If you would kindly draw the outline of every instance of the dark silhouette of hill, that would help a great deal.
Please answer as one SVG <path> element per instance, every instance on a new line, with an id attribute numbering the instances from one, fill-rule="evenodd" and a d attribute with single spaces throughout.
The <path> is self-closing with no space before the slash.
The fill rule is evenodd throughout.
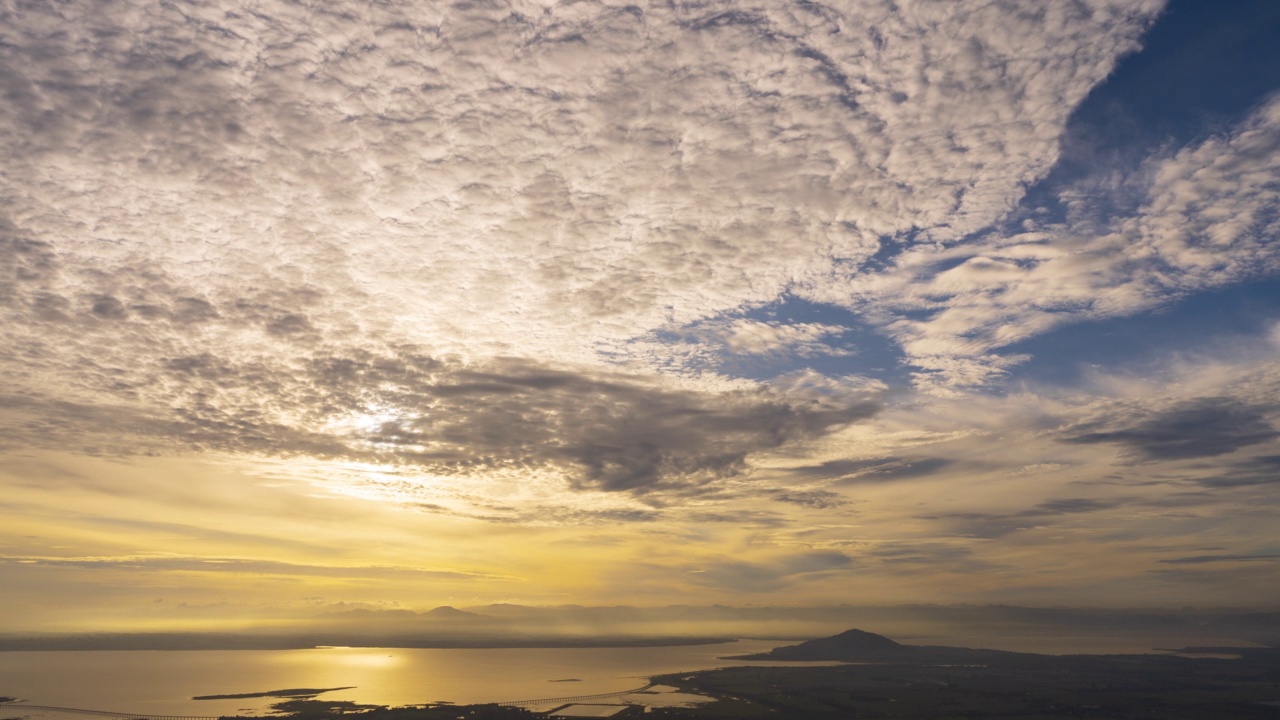
<path id="1" fill-rule="evenodd" d="M 437 607 L 431 610 L 424 612 L 423 615 L 435 618 L 448 619 L 481 618 L 485 617 L 477 613 L 461 610 L 448 605 Z"/>
<path id="2" fill-rule="evenodd" d="M 808 641 L 795 645 L 776 648 L 766 653 L 734 657 L 733 659 L 796 661 L 852 661 L 900 658 L 910 654 L 919 648 L 902 645 L 884 636 L 856 629 L 851 629 L 837 635 Z"/>

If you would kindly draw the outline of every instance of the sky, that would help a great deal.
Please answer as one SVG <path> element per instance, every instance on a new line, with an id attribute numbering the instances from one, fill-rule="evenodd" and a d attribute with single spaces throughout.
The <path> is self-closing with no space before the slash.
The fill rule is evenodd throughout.
<path id="1" fill-rule="evenodd" d="M 225 628 L 298 622 L 332 612 L 489 605 L 984 603 L 1113 607 L 1264 606 L 1280 594 L 1280 41 L 1280 5 L 1268 0 L 1205 3 L 1194 0 L 896 0 L 623 3 L 611 0 L 410 2 L 0 0 L 0 632 Z"/>

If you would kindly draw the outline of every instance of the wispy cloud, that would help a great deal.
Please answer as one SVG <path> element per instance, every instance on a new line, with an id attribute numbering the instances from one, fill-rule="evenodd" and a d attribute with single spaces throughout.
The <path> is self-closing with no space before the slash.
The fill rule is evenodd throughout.
<path id="1" fill-rule="evenodd" d="M 482 574 L 408 567 L 312 565 L 246 558 L 149 556 L 97 557 L 0 557 L 0 563 L 41 567 L 130 572 L 136 571 L 224 573 L 248 575 L 304 575 L 325 577 L 385 579 L 399 575 L 416 575 L 445 579 L 494 579 Z"/>
<path id="2" fill-rule="evenodd" d="M 1238 562 L 1269 561 L 1280 560 L 1280 554 L 1271 553 L 1269 554 L 1245 555 L 1201 555 L 1162 560 L 1161 562 L 1172 564 L 1234 563 Z"/>
<path id="3" fill-rule="evenodd" d="M 697 566 L 689 569 L 695 584 L 711 586 L 732 591 L 757 593 L 773 591 L 798 581 L 817 579 L 836 573 L 846 572 L 857 566 L 853 559 L 841 552 L 835 551 L 811 551 L 783 556 L 767 563 L 736 560 L 724 560 Z"/>
<path id="4" fill-rule="evenodd" d="M 1065 439 L 1074 443 L 1115 443 L 1126 447 L 1143 459 L 1171 459 L 1219 456 L 1241 448 L 1277 440 L 1280 434 L 1268 420 L 1265 410 L 1240 399 L 1224 397 L 1211 397 L 1179 402 L 1170 407 L 1158 410 L 1126 427 L 1123 420 L 1114 417 L 1108 424 L 1120 428 L 1103 430 L 1096 428 L 1097 423 L 1089 423 L 1073 429 Z"/>

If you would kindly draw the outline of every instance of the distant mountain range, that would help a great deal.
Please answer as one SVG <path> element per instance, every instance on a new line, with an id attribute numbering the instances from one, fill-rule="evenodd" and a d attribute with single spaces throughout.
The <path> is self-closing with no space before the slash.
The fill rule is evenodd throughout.
<path id="1" fill-rule="evenodd" d="M 816 645 L 801 644 L 798 650 L 779 648 L 768 659 L 802 659 L 788 653 L 825 654 L 821 659 L 842 659 L 840 647 L 861 657 L 899 653 L 926 646 L 979 647 L 1051 653 L 1142 652 L 1158 647 L 1254 644 L 1280 646 L 1280 612 L 1274 609 L 1118 609 L 956 605 L 752 607 L 674 605 L 654 607 L 565 605 L 548 607 L 498 604 L 460 608 L 446 605 L 427 610 L 345 607 L 339 610 L 282 620 L 280 626 L 220 632 L 49 633 L 0 631 L 0 649 L 167 649 L 292 648 L 332 645 L 375 647 L 586 647 L 698 643 L 743 638 L 790 642 L 817 637 Z M 874 627 L 903 642 L 864 631 L 835 632 L 852 627 Z"/>

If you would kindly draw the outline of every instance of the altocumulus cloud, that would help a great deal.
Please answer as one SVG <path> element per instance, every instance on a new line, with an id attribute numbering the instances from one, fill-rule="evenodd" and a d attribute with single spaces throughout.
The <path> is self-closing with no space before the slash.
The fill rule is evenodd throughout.
<path id="1" fill-rule="evenodd" d="M 671 322 L 691 322 L 775 297 L 790 286 L 848 299 L 847 276 L 884 243 L 953 241 L 986 226 L 1010 211 L 1026 186 L 1051 168 L 1070 109 L 1136 42 L 1161 5 L 1153 1 L 1040 4 L 1013 2 L 926 3 L 653 5 L 499 3 L 446 6 L 398 3 L 346 8 L 259 1 L 251 10 L 122 2 L 107 13 L 94 3 L 10 7 L 4 15 L 5 141 L 8 235 L 32 257 L 7 305 L 23 323 L 145 321 L 148 331 L 109 334 L 137 353 L 180 317 L 204 327 L 191 342 L 278 353 L 278 346 L 346 336 L 430 344 L 436 353 L 513 354 L 595 362 L 596 353 Z M 18 355 L 39 341 L 21 336 Z"/>

